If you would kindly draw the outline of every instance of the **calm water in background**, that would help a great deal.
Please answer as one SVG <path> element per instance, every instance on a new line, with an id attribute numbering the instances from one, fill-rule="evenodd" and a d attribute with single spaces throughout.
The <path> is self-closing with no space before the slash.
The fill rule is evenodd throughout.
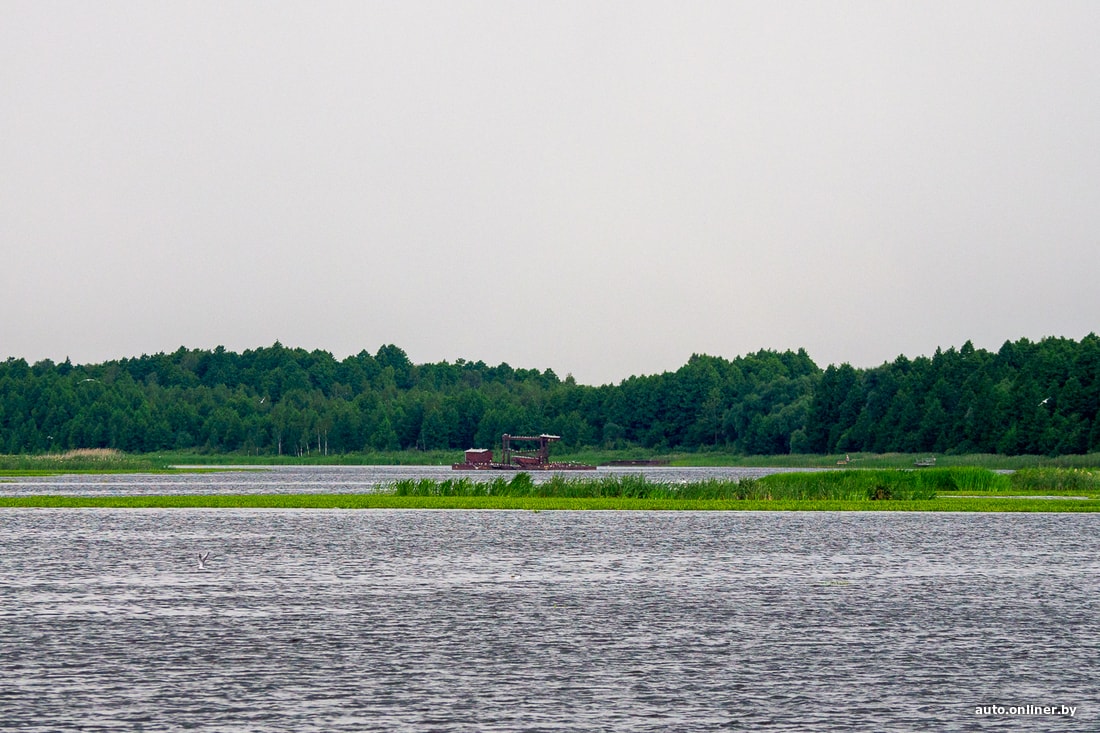
<path id="1" fill-rule="evenodd" d="M 195 510 L 0 510 L 0 729 L 18 731 L 97 730 L 339 731 L 689 730 L 864 731 L 973 730 L 1098 730 L 1100 518 L 1095 515 L 1008 514 Z M 1076 705 L 1076 718 L 974 715 L 977 705 Z M 211 491 L 206 474 L 191 489 L 159 477 L 135 479 L 125 492 Z M 229 482 L 266 480 L 299 491 L 311 471 L 226 475 Z M 355 472 L 324 469 L 311 477 L 343 476 L 329 491 L 347 491 Z M 96 492 L 101 478 L 73 479 L 69 491 Z M 2 493 L 21 493 L 36 480 L 0 485 Z M 195 559 L 213 553 L 204 570 Z"/>

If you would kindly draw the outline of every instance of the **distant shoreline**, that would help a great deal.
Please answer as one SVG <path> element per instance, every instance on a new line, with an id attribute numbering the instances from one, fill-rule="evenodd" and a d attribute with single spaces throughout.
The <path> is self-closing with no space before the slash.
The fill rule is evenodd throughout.
<path id="1" fill-rule="evenodd" d="M 89 473 L 161 473 L 260 469 L 281 466 L 396 466 L 448 467 L 462 458 L 458 451 L 404 451 L 303 456 L 245 455 L 234 453 L 196 453 L 186 452 L 130 453 L 101 449 L 97 451 L 74 451 L 63 454 L 0 455 L 0 477 Z M 699 467 L 818 469 L 825 468 L 911 468 L 933 457 L 927 453 L 883 453 L 747 455 L 721 451 L 673 452 L 626 450 L 564 452 L 551 456 L 555 461 L 591 464 L 600 466 L 693 468 Z M 936 454 L 934 464 L 940 467 L 979 467 L 994 470 L 1014 470 L 1026 468 L 1100 468 L 1100 453 L 1052 456 L 981 454 Z"/>

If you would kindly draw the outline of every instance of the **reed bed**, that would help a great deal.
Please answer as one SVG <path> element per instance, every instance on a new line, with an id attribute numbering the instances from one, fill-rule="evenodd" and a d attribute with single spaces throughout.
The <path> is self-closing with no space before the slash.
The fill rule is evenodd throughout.
<path id="1" fill-rule="evenodd" d="M 518 473 L 510 478 L 498 477 L 490 481 L 476 481 L 466 477 L 440 481 L 432 479 L 398 481 L 388 488 L 395 496 L 468 496 L 647 499 L 768 501 L 787 500 L 829 500 L 852 501 L 883 500 L 918 500 L 935 498 L 937 491 L 978 490 L 988 491 L 1006 481 L 1004 477 L 985 469 L 965 468 L 934 468 L 918 470 L 865 469 L 775 474 L 757 479 L 713 479 L 682 483 L 653 481 L 640 474 L 619 474 L 595 478 L 555 475 L 543 483 L 535 483 L 527 473 Z"/>
<path id="2" fill-rule="evenodd" d="M 77 449 L 59 453 L 51 453 L 35 455 L 0 455 L 0 472 L 9 473 L 53 474 L 64 472 L 133 472 L 166 470 L 167 465 L 148 456 L 133 456 L 113 449 L 97 448 L 95 449 Z"/>
<path id="3" fill-rule="evenodd" d="M 779 473 L 757 479 L 728 480 L 716 479 L 684 483 L 652 481 L 639 474 L 619 474 L 595 477 L 554 475 L 542 483 L 535 483 L 530 475 L 522 472 L 478 482 L 467 476 L 444 480 L 407 480 L 395 482 L 378 493 L 348 494 L 147 495 L 143 496 L 0 496 L 0 507 L 199 508 L 342 509 L 468 509 L 577 510 L 739 510 L 812 511 L 1091 512 L 1100 510 L 1100 471 L 1044 468 L 1022 470 L 1011 476 L 973 467 L 909 469 L 853 469 L 799 473 Z M 1095 498 L 1055 500 L 1010 498 L 1011 493 L 1054 493 L 1078 492 Z M 84 456 L 85 460 L 119 463 L 121 456 Z"/>
<path id="4" fill-rule="evenodd" d="M 818 493 L 828 496 L 834 494 L 853 499 L 862 495 L 870 499 L 890 499 L 913 500 L 934 498 L 939 491 L 992 491 L 1009 486 L 1006 476 L 984 468 L 960 466 L 962 467 L 923 468 L 916 470 L 902 469 L 854 469 L 802 474 L 777 474 L 765 477 L 764 481 L 779 484 L 789 481 L 805 488 L 819 485 Z"/>
<path id="5" fill-rule="evenodd" d="M 535 483 L 527 472 L 518 472 L 508 479 L 502 476 L 489 481 L 475 481 L 467 477 L 439 481 L 431 479 L 397 481 L 388 488 L 395 496 L 474 496 L 564 498 L 612 498 L 698 500 L 725 500 L 746 498 L 743 494 L 746 484 L 731 480 L 712 479 L 703 481 L 684 483 L 652 481 L 639 474 L 620 474 L 597 477 L 565 477 L 557 473 L 542 483 Z"/>
<path id="6" fill-rule="evenodd" d="M 1100 493 L 1100 470 L 1083 468 L 1058 468 L 1044 467 L 1018 470 L 1008 477 L 1012 490 L 1026 492 L 1080 492 L 1094 495 Z"/>

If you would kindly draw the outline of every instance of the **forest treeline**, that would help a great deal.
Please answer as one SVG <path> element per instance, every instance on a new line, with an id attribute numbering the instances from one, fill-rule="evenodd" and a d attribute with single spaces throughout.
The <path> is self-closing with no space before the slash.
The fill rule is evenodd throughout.
<path id="1" fill-rule="evenodd" d="M 903 356 L 875 368 L 859 369 L 846 364 L 820 369 L 804 351 L 763 351 L 731 359 L 695 354 L 676 372 L 632 377 L 616 385 L 590 386 L 544 371 L 466 361 L 414 365 L 403 350 L 391 344 L 339 360 L 329 353 L 275 345 L 242 352 L 185 349 L 86 366 L 9 358 L 0 364 L 0 452 L 15 454 L 104 447 L 131 452 L 190 450 L 268 454 L 340 453 L 379 450 L 498 447 L 501 434 L 551 433 L 561 435 L 565 448 L 640 446 L 660 450 L 698 450 L 712 447 L 743 454 L 890 452 L 1065 454 L 1100 451 L 1100 337 L 1092 333 L 1080 341 L 1061 338 L 1007 342 L 995 353 L 965 345 L 911 359 Z"/>

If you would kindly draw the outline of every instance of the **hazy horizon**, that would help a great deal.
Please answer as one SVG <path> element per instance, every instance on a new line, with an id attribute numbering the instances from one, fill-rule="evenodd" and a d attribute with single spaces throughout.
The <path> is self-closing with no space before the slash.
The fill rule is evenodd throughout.
<path id="1" fill-rule="evenodd" d="M 585 385 L 678 369 L 694 352 L 732 358 L 761 350 L 805 350 L 816 363 L 866 367 L 972 343 L 991 352 L 1019 338 L 1083 337 L 1098 330 L 1100 229 L 1100 5 L 1091 2 L 809 3 L 433 2 L 189 4 L 7 2 L 0 32 L 0 240 L 6 316 L 0 323 L 0 357 L 92 363 L 188 348 L 241 351 L 281 344 L 345 356 L 395 343 L 417 364 L 465 359 L 570 374 Z"/>

